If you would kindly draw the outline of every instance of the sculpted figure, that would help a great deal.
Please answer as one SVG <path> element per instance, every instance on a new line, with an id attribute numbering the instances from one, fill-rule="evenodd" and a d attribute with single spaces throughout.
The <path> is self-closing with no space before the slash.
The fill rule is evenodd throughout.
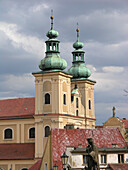
<path id="1" fill-rule="evenodd" d="M 86 158 L 88 167 L 84 169 L 91 170 L 99 170 L 99 165 L 98 154 L 98 150 L 97 146 L 93 143 L 93 139 L 92 138 L 88 138 L 87 140 L 89 144 L 86 149 L 87 155 L 87 160 Z"/>

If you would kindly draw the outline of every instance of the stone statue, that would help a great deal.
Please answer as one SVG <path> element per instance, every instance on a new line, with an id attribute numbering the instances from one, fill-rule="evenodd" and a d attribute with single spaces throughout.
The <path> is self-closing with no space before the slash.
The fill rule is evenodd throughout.
<path id="1" fill-rule="evenodd" d="M 99 170 L 99 163 L 98 154 L 98 150 L 97 146 L 93 143 L 93 139 L 92 138 L 88 138 L 87 140 L 89 144 L 86 149 L 87 155 L 86 157 L 87 165 L 89 167 L 85 167 L 86 170 Z"/>
<path id="2" fill-rule="evenodd" d="M 116 113 L 115 112 L 115 107 L 113 107 L 112 111 L 113 109 L 113 116 L 114 118 Z"/>

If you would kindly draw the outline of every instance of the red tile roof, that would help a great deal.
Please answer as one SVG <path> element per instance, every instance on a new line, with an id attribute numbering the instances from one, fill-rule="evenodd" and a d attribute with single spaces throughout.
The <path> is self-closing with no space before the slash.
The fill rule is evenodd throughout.
<path id="1" fill-rule="evenodd" d="M 34 97 L 32 98 L 24 98 L 12 99 L 0 100 L 0 119 L 15 118 L 23 118 L 28 117 L 28 118 L 33 116 L 35 111 L 35 99 Z"/>
<path id="2" fill-rule="evenodd" d="M 114 170 L 128 170 L 128 163 L 122 163 L 118 164 L 108 164 L 111 169 Z"/>
<path id="3" fill-rule="evenodd" d="M 41 164 L 41 160 L 38 161 L 30 168 L 27 170 L 40 170 Z"/>
<path id="4" fill-rule="evenodd" d="M 52 132 L 52 149 L 53 165 L 56 163 L 58 167 L 58 170 L 61 170 L 62 168 L 62 164 L 60 156 L 63 154 L 66 149 L 67 146 L 74 147 L 78 147 L 79 144 L 82 144 L 83 149 L 84 148 L 88 145 L 87 138 L 88 138 L 92 137 L 94 142 L 95 144 L 96 142 L 97 147 L 100 148 L 106 147 L 111 148 L 113 143 L 119 144 L 117 145 L 120 147 L 124 147 L 127 145 L 119 130 L 118 129 L 108 128 L 98 128 L 96 129 L 53 129 Z"/>
<path id="5" fill-rule="evenodd" d="M 29 159 L 34 159 L 35 149 L 35 144 L 27 143 L 22 144 L 16 143 L 14 144 L 0 144 L 0 160 L 15 160 L 20 159 L 24 160 Z"/>

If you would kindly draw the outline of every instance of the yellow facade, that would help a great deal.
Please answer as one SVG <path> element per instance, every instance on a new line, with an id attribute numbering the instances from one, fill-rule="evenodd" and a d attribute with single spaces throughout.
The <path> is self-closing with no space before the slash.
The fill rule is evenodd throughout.
<path id="1" fill-rule="evenodd" d="M 50 137 L 48 138 L 49 131 L 53 128 L 59 128 L 63 129 L 71 126 L 75 128 L 95 128 L 95 123 L 94 100 L 94 88 L 95 82 L 88 79 L 87 78 L 91 75 L 91 71 L 84 66 L 81 74 L 84 75 L 84 78 L 80 80 L 79 79 L 73 80 L 73 76 L 63 71 L 67 66 L 66 61 L 60 58 L 59 51 L 59 41 L 57 40 L 58 32 L 53 30 L 53 24 L 51 21 L 51 30 L 48 31 L 47 36 L 49 38 L 46 42 L 46 57 L 41 60 L 39 67 L 43 71 L 36 73 L 32 73 L 35 78 L 35 112 L 32 118 L 28 118 L 24 117 L 23 119 L 12 118 L 4 120 L 0 120 L 0 144 L 13 143 L 21 143 L 19 144 L 28 143 L 35 143 L 35 156 L 33 160 L 0 160 L 0 168 L 3 168 L 5 170 L 10 170 L 11 167 L 14 170 L 20 170 L 31 167 L 37 160 L 42 159 L 48 163 L 48 170 L 51 165 L 49 161 L 48 155 L 51 155 L 50 141 Z M 84 63 L 84 51 L 78 49 L 83 47 L 83 43 L 79 42 L 80 43 L 76 42 L 75 45 L 76 50 L 73 53 L 73 62 L 77 63 L 79 68 L 79 63 Z M 6 129 L 12 129 L 12 139 L 4 139 L 4 133 Z M 31 128 L 35 128 L 35 138 L 29 138 L 29 132 Z M 44 170 L 44 166 L 42 166 L 40 170 Z M 79 58 L 79 62 L 76 59 Z M 50 19 L 53 20 L 53 18 Z"/>
<path id="2" fill-rule="evenodd" d="M 50 141 L 49 137 L 45 137 L 45 128 L 47 125 L 50 129 L 55 128 L 63 128 L 67 125 L 74 125 L 74 128 L 95 128 L 94 100 L 94 87 L 93 87 L 95 83 L 88 80 L 76 81 L 71 81 L 72 76 L 65 73 L 59 72 L 53 72 L 51 73 L 41 73 L 33 74 L 35 77 L 35 114 L 34 118 L 28 119 L 16 119 L 0 120 L 0 129 L 2 133 L 0 133 L 0 143 L 35 143 L 35 160 L 19 160 L 15 161 L 11 160 L 5 161 L 7 160 L 0 160 L 0 167 L 5 170 L 9 170 L 11 166 L 15 170 L 22 170 L 22 168 L 28 168 L 32 166 L 38 159 L 42 159 L 45 154 L 45 160 L 51 151 L 51 148 L 48 148 L 48 151 L 44 150 Z M 4 131 L 7 127 L 13 130 L 13 135 L 12 139 L 4 139 Z M 29 129 L 35 127 L 35 139 L 29 139 Z M 50 104 L 45 104 L 45 99 L 44 97 L 46 93 L 50 94 Z M 72 94 L 73 89 L 75 88 L 75 84 L 77 84 L 77 88 L 76 93 Z M 89 99 L 91 102 L 91 108 L 89 108 Z M 64 95 L 66 96 L 65 103 L 64 102 Z M 46 161 L 49 167 L 50 162 Z M 71 96 L 73 96 L 73 101 L 71 101 Z M 78 109 L 78 115 L 75 114 Z M 44 169 L 44 167 L 41 168 Z M 78 106 L 77 104 L 78 101 Z"/>

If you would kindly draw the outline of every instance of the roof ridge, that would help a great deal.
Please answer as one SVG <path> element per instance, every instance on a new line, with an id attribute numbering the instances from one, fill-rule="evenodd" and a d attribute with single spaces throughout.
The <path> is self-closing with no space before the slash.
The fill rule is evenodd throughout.
<path id="1" fill-rule="evenodd" d="M 10 98 L 4 99 L 0 99 L 0 101 L 11 100 L 16 100 L 23 99 L 27 99 L 36 98 L 34 97 L 23 97 L 21 98 Z"/>

